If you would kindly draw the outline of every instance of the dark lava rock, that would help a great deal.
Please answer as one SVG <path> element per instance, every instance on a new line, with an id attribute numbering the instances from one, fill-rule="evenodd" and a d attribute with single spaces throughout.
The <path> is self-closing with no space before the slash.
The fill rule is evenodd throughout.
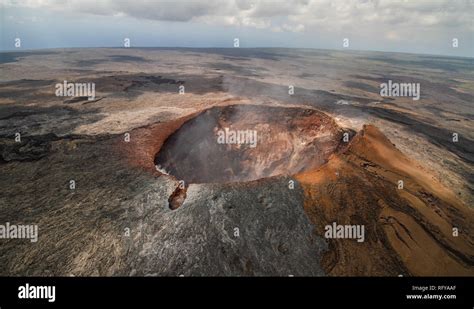
<path id="1" fill-rule="evenodd" d="M 40 159 L 46 156 L 50 150 L 51 146 L 51 141 L 58 140 L 58 137 L 54 134 L 51 133 L 39 136 L 34 136 L 22 137 L 20 142 L 16 142 L 14 137 L 8 138 L 0 138 L 0 162 L 21 161 L 31 161 Z"/>

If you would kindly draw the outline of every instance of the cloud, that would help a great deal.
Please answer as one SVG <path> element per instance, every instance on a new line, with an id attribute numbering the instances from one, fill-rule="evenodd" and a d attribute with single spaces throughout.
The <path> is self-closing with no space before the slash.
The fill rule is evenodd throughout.
<path id="1" fill-rule="evenodd" d="M 281 27 L 282 29 L 286 31 L 297 32 L 303 32 L 305 30 L 305 26 L 303 24 L 299 24 L 293 25 L 283 24 Z"/>
<path id="2" fill-rule="evenodd" d="M 399 34 L 395 31 L 388 31 L 385 36 L 388 40 L 395 41 L 399 41 L 401 38 Z"/>
<path id="3" fill-rule="evenodd" d="M 112 4 L 111 9 L 132 17 L 149 19 L 153 20 L 185 22 L 203 16 L 220 15 L 226 8 L 226 3 L 216 0 L 208 0 L 206 1 L 186 1 L 182 3 L 178 3 L 173 1 L 160 1 L 156 2 L 152 1 L 122 1 Z M 225 6 L 221 6 L 222 2 Z"/>
<path id="4" fill-rule="evenodd" d="M 148 0 L 117 1 L 107 0 L 96 1 L 90 0 L 0 0 L 0 5 L 8 7 L 26 7 L 35 9 L 42 8 L 50 10 L 66 11 L 79 14 L 90 14 L 110 16 L 123 16 L 160 21 L 187 22 L 200 22 L 209 24 L 267 29 L 281 31 L 298 32 L 311 31 L 315 29 L 331 31 L 342 31 L 349 28 L 354 29 L 358 28 L 362 30 L 376 27 L 385 33 L 389 33 L 395 26 L 400 36 L 409 34 L 416 28 L 453 28 L 474 31 L 473 21 L 474 17 L 472 1 L 463 0 L 418 0 L 414 1 L 394 0 L 301 0 L 287 1 L 279 0 L 275 1 L 261 0 L 186 0 L 182 1 L 158 0 L 154 1 Z"/>

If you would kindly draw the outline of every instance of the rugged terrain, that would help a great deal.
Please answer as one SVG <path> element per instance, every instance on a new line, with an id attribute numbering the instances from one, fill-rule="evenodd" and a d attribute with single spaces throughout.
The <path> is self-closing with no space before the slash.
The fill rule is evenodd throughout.
<path id="1" fill-rule="evenodd" d="M 1 54 L 0 81 L 0 223 L 39 224 L 39 240 L 0 239 L 0 275 L 277 275 L 281 276 L 424 275 L 473 275 L 474 253 L 473 181 L 474 137 L 472 132 L 474 75 L 472 59 L 394 54 L 282 49 L 75 49 Z M 262 137 L 256 148 L 220 147 L 212 143 L 217 129 L 227 127 L 255 129 Z M 417 103 L 409 98 L 380 98 L 378 85 L 387 79 L 420 82 L 423 97 Z M 54 84 L 65 81 L 96 83 L 96 99 L 55 97 Z M 324 226 L 332 223 L 365 225 L 366 239 L 361 244 L 352 239 L 324 239 Z M 460 134 L 458 143 L 451 141 L 453 132 Z M 295 94 L 288 94 L 288 85 L 295 85 Z M 347 143 L 342 138 L 342 133 L 350 134 Z M 179 94 L 179 86 L 185 86 L 185 94 Z M 21 133 L 21 142 L 14 141 L 16 134 Z M 75 180 L 76 188 L 70 189 L 70 180 Z M 453 227 L 460 232 L 454 237 Z"/>
<path id="2" fill-rule="evenodd" d="M 329 162 L 319 169 L 297 175 L 297 179 L 302 183 L 305 193 L 305 210 L 316 226 L 316 234 L 323 234 L 325 225 L 335 222 L 342 224 L 364 224 L 369 237 L 361 244 L 349 239 L 330 240 L 330 249 L 325 254 L 322 262 L 324 270 L 331 275 L 344 275 L 349 274 L 362 275 L 369 274 L 388 275 L 445 276 L 450 275 L 461 276 L 474 274 L 473 264 L 474 248 L 472 241 L 474 214 L 472 210 L 463 205 L 453 193 L 442 186 L 420 166 L 411 161 L 405 156 L 374 126 L 364 126 L 343 152 L 330 158 Z M 454 237 L 453 228 L 462 229 L 462 233 Z M 398 180 L 403 180 L 404 185 L 402 189 L 398 187 Z"/>

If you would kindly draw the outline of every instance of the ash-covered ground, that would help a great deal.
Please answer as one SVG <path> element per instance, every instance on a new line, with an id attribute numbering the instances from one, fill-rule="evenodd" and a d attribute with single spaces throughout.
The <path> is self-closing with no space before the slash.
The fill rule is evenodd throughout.
<path id="1" fill-rule="evenodd" d="M 49 51 L 0 53 L 0 223 L 38 225 L 38 242 L 22 239 L 0 239 L 0 275 L 64 275 L 139 275 L 166 276 L 239 275 L 317 276 L 326 275 L 472 275 L 474 271 L 473 209 L 474 195 L 474 134 L 471 126 L 474 116 L 474 59 L 372 52 L 348 52 L 302 49 L 103 49 L 54 49 Z M 208 112 L 219 111 L 212 120 L 216 128 L 231 127 L 256 130 L 266 136 L 255 148 L 210 148 L 212 128 L 207 123 L 192 126 Z M 420 83 L 421 98 L 380 96 L 380 84 L 388 81 Z M 324 227 L 333 223 L 365 225 L 365 240 L 325 238 Z M 56 96 L 55 84 L 66 82 L 95 84 L 95 99 Z M 161 169 L 154 166 L 162 148 L 169 165 Z M 228 108 L 245 109 L 245 117 L 234 119 Z M 397 188 L 399 179 L 404 181 L 404 189 Z M 191 179 L 183 184 L 180 178 Z"/>

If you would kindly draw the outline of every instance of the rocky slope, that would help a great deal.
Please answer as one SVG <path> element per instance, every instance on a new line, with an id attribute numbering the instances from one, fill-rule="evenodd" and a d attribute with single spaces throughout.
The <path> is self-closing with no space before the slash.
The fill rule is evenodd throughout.
<path id="1" fill-rule="evenodd" d="M 37 243 L 17 239 L 3 240 L 0 249 L 0 274 L 5 275 L 195 275 L 264 275 L 294 276 L 344 275 L 473 275 L 473 212 L 419 166 L 408 159 L 374 126 L 365 126 L 349 143 L 333 140 L 338 146 L 326 158 L 326 162 L 290 177 L 283 175 L 243 182 L 186 184 L 183 196 L 177 177 L 160 173 L 154 166 L 155 156 L 171 136 L 197 116 L 200 112 L 170 121 L 151 125 L 130 131 L 129 142 L 121 135 L 46 137 L 41 138 L 42 152 L 40 156 L 13 156 L 1 164 L 2 204 L 0 222 L 39 224 L 39 239 Z M 352 239 L 324 239 L 324 226 L 332 223 L 365 225 L 366 240 L 360 243 Z M 36 145 L 34 140 L 26 140 L 20 153 L 28 153 L 28 145 Z M 75 180 L 76 188 L 72 191 L 68 186 L 71 179 Z M 398 180 L 404 180 L 404 189 L 398 189 Z M 453 227 L 459 230 L 459 236 L 453 236 Z"/>
<path id="2" fill-rule="evenodd" d="M 302 173 L 296 176 L 303 186 L 305 193 L 305 211 L 315 225 L 315 233 L 320 235 L 324 234 L 324 226 L 333 222 L 340 224 L 356 224 L 365 225 L 367 239 L 362 244 L 350 239 L 330 239 L 329 248 L 322 260 L 324 270 L 330 275 L 359 275 L 472 276 L 474 272 L 474 244 L 473 240 L 474 216 L 473 211 L 461 203 L 452 192 L 443 187 L 418 165 L 407 158 L 375 127 L 369 125 L 364 127 L 341 153 L 333 155 L 326 165 L 317 170 Z M 403 188 L 399 188 L 399 180 L 403 180 Z M 456 235 L 454 228 L 460 233 Z"/>

